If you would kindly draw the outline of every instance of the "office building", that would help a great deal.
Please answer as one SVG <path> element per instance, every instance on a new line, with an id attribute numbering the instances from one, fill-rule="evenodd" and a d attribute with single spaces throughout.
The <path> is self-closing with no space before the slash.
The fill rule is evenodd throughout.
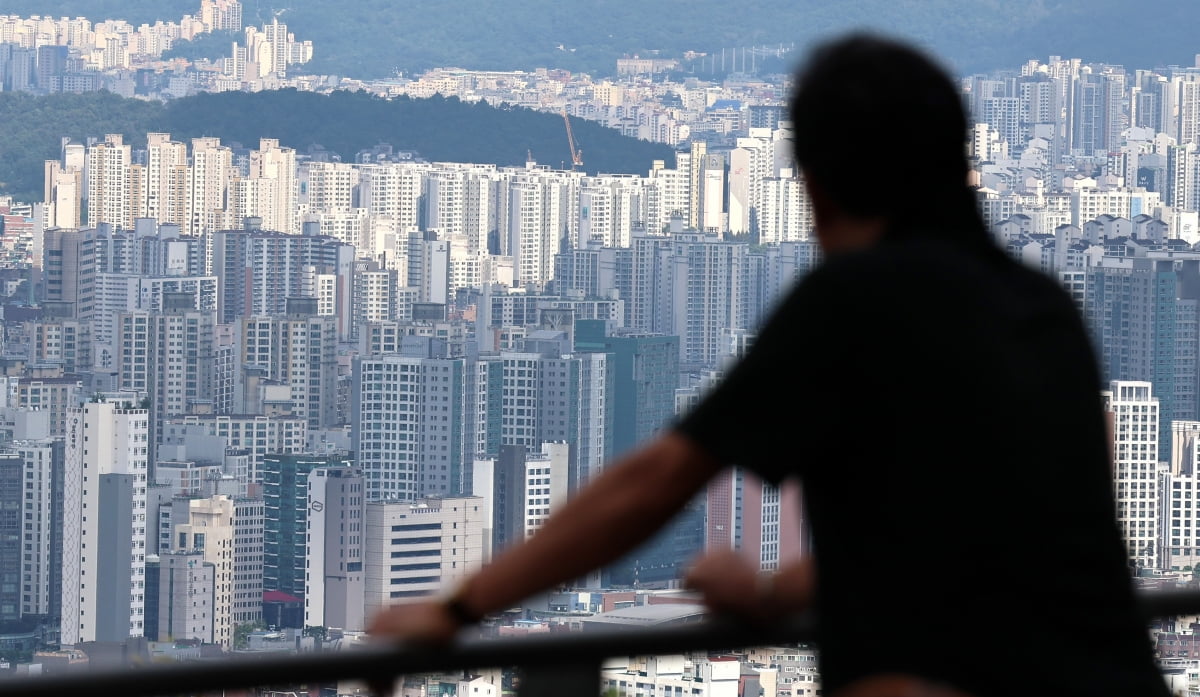
<path id="1" fill-rule="evenodd" d="M 487 503 L 479 497 L 421 499 L 409 501 L 373 501 L 366 504 L 366 530 L 364 542 L 365 598 L 365 614 L 369 617 L 388 605 L 431 596 L 480 568 L 484 562 L 484 518 Z"/>
<path id="2" fill-rule="evenodd" d="M 212 566 L 212 589 L 210 605 L 206 615 L 211 632 L 204 640 L 208 643 L 215 643 L 228 650 L 233 645 L 233 611 L 235 572 L 235 539 L 234 502 L 229 496 L 218 495 L 209 498 L 177 499 L 172 512 L 173 532 L 172 551 L 176 553 L 198 553 L 204 565 Z"/>
<path id="3" fill-rule="evenodd" d="M 364 521 L 366 492 L 361 471 L 353 468 L 324 467 L 311 471 L 307 477 L 308 507 L 305 538 L 304 613 L 306 626 L 336 627 L 348 631 L 361 631 L 365 629 L 363 552 L 365 529 Z"/>
<path id="4" fill-rule="evenodd" d="M 157 634 L 151 638 L 158 641 L 198 640 L 205 643 L 213 643 L 213 635 L 215 618 L 213 614 L 216 570 L 213 564 L 205 560 L 205 556 L 200 550 L 160 553 L 157 563 L 157 615 L 156 622 Z"/>
<path id="5" fill-rule="evenodd" d="M 95 311 L 96 255 L 96 234 L 94 230 L 49 229 L 44 232 L 42 245 L 42 299 L 47 302 L 70 303 L 73 308 L 72 317 L 82 320 L 92 319 Z"/>
<path id="6" fill-rule="evenodd" d="M 309 508 L 308 476 L 313 470 L 324 467 L 352 467 L 355 463 L 345 454 L 272 454 L 265 457 L 263 463 L 264 536 L 263 557 L 263 590 L 268 591 L 279 591 L 302 599 L 305 587 L 307 518 Z"/>

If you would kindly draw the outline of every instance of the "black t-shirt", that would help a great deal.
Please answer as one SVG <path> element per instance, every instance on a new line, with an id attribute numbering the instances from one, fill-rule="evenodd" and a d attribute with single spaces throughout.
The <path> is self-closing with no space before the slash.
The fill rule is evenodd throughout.
<path id="1" fill-rule="evenodd" d="M 899 671 L 947 681 L 974 694 L 1167 695 L 1155 667 L 1145 625 L 1139 621 L 1115 513 L 1098 371 L 1080 317 L 1066 294 L 1053 280 L 1010 261 L 996 248 L 918 239 L 895 242 L 829 260 L 802 280 L 781 304 L 742 363 L 675 428 L 725 463 L 742 465 L 772 481 L 799 474 L 817 559 L 819 636 L 823 683 L 827 693 L 865 675 Z"/>

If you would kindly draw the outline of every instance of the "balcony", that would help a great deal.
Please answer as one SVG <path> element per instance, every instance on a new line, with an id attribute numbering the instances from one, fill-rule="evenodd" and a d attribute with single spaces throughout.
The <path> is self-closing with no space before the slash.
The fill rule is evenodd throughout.
<path id="1" fill-rule="evenodd" d="M 815 634 L 812 617 L 799 616 L 763 628 L 716 620 L 701 623 L 639 630 L 596 631 L 579 634 L 545 634 L 516 639 L 464 639 L 446 648 L 372 646 L 344 651 L 271 658 L 233 658 L 219 662 L 206 661 L 130 669 L 89 671 L 0 681 L 4 697 L 52 697 L 63 694 L 110 694 L 125 697 L 152 697 L 158 695 L 220 693 L 229 690 L 266 686 L 325 685 L 342 681 L 387 684 L 400 675 L 464 670 L 475 668 L 517 667 L 520 676 L 516 691 L 517 697 L 569 697 L 601 694 L 600 665 L 608 657 L 673 654 L 698 651 L 811 642 Z M 1159 591 L 1139 595 L 1140 610 L 1148 622 L 1156 618 L 1200 614 L 1200 591 Z"/>

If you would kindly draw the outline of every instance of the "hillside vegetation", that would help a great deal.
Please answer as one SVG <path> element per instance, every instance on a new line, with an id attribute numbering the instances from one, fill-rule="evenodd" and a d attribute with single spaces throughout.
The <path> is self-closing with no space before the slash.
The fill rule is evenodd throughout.
<path id="1" fill-rule="evenodd" d="M 489 163 L 504 166 L 524 164 L 528 152 L 539 162 L 556 167 L 570 162 L 564 125 L 560 116 L 515 108 L 494 108 L 483 103 L 471 104 L 445 98 L 384 100 L 364 93 L 338 92 L 329 95 L 283 90 L 270 92 L 202 94 L 161 104 L 100 93 L 37 97 L 24 93 L 0 93 L 0 159 L 0 192 L 26 200 L 41 200 L 44 160 L 58 157 L 62 136 L 79 141 L 118 132 L 135 145 L 144 145 L 146 132 L 167 132 L 180 141 L 209 135 L 255 148 L 260 138 L 271 137 L 302 152 L 317 144 L 351 162 L 356 152 L 386 141 L 399 150 L 415 150 L 428 160 Z M 593 122 L 572 119 L 572 128 L 583 149 L 587 172 L 646 173 L 654 159 L 674 160 L 670 147 L 625 137 Z"/>
<path id="2" fill-rule="evenodd" d="M 660 50 L 669 55 L 742 46 L 796 42 L 802 46 L 831 33 L 867 27 L 905 36 L 929 46 L 961 72 L 1015 67 L 1026 60 L 1055 54 L 1142 68 L 1171 63 L 1190 65 L 1200 48 L 1192 29 L 1200 20 L 1200 4 L 1175 0 L 1143 0 L 1134 11 L 1120 0 L 829 0 L 746 0 L 734 3 L 711 0 L 516 0 L 445 0 L 430 2 L 288 0 L 271 5 L 260 0 L 243 0 L 245 22 L 256 25 L 270 20 L 274 11 L 286 7 L 281 17 L 299 37 L 315 43 L 314 71 L 366 78 L 447 65 L 476 69 L 509 69 L 547 66 L 610 73 L 618 56 Z M 134 23 L 173 20 L 198 10 L 199 0 L 4 0 L 2 12 L 61 16 L 122 17 Z"/>

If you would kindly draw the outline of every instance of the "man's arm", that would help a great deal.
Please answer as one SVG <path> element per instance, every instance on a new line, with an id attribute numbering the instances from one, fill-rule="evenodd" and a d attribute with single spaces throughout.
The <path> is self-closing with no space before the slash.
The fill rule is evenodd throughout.
<path id="1" fill-rule="evenodd" d="M 507 608 L 534 593 L 572 579 L 613 560 L 650 537 L 698 492 L 722 465 L 686 437 L 670 430 L 607 469 L 560 511 L 552 515 L 529 541 L 506 550 L 496 560 L 465 581 L 454 597 L 455 609 L 440 601 L 393 606 L 375 616 L 369 632 L 384 637 L 423 640 L 449 640 L 464 617 L 478 617 Z"/>

